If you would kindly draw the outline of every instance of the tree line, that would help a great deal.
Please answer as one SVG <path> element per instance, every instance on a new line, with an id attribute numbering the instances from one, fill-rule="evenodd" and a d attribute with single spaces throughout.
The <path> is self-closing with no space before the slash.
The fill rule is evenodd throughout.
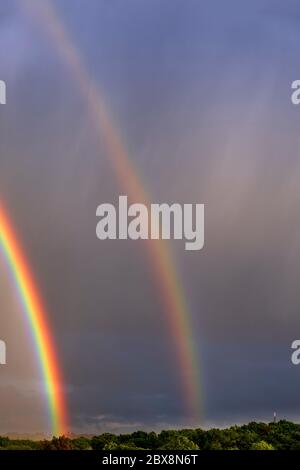
<path id="1" fill-rule="evenodd" d="M 128 434 L 117 434 L 105 433 L 91 437 L 82 436 L 72 438 L 64 436 L 54 437 L 50 440 L 35 441 L 27 440 L 14 440 L 7 437 L 0 437 L 0 450 L 94 450 L 98 451 L 105 450 L 199 450 L 207 451 L 216 450 L 300 450 L 300 425 L 282 419 L 277 423 L 252 422 L 246 425 L 239 426 L 235 425 L 225 429 L 212 428 L 208 430 L 200 429 L 164 430 L 159 433 L 152 432 L 138 431 Z"/>

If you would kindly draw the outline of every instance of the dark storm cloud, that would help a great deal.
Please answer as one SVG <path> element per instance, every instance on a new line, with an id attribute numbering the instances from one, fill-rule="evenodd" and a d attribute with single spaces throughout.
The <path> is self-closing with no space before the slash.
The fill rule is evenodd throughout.
<path id="1" fill-rule="evenodd" d="M 298 284 L 299 274 L 298 244 L 299 168 L 298 112 L 290 105 L 290 82 L 298 77 L 297 58 L 298 31 L 292 27 L 298 12 L 296 3 L 253 2 L 143 1 L 65 1 L 55 2 L 90 72 L 99 84 L 134 161 L 156 201 L 206 203 L 206 243 L 204 251 L 195 254 L 185 253 L 182 244 L 173 245 L 190 306 L 195 338 L 198 345 L 207 424 L 269 417 L 276 408 L 282 415 L 296 417 L 297 368 L 290 365 L 290 345 L 300 329 Z M 74 429 L 84 431 L 117 430 L 185 424 L 185 407 L 175 350 L 143 244 L 130 242 L 99 242 L 95 235 L 95 210 L 100 202 L 116 202 L 120 191 L 100 137 L 95 135 L 83 100 L 69 71 L 41 28 L 19 12 L 18 2 L 1 3 L 0 18 L 0 70 L 8 81 L 10 101 L 4 112 L 0 108 L 0 180 L 1 194 L 10 210 L 36 274 L 47 304 L 65 376 Z M 6 280 L 0 289 L 3 330 L 8 341 L 15 339 L 11 321 L 18 323 L 18 308 L 8 300 L 15 297 L 13 289 Z M 34 384 L 37 377 L 25 333 L 20 346 L 20 353 L 26 359 L 21 377 Z M 38 422 L 25 423 L 15 413 L 9 426 L 24 431 L 37 428 Z M 21 370 L 8 364 L 5 381 L 18 380 Z M 26 406 L 25 399 L 19 395 L 11 397 L 11 402 Z"/>

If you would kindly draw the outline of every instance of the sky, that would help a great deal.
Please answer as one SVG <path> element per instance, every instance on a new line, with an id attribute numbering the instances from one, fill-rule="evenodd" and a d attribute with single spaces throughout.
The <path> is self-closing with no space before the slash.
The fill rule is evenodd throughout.
<path id="1" fill-rule="evenodd" d="M 101 94 L 126 147 L 132 163 L 154 202 L 205 203 L 205 248 L 198 252 L 187 252 L 180 240 L 169 243 L 189 308 L 189 318 L 197 351 L 197 372 L 200 376 L 202 411 L 196 424 L 206 427 L 260 420 L 272 420 L 273 414 L 299 422 L 300 367 L 291 364 L 291 343 L 300 337 L 299 181 L 300 177 L 299 140 L 300 109 L 291 104 L 291 83 L 299 77 L 300 8 L 297 1 L 257 0 L 188 0 L 59 0 L 51 1 L 76 47 L 86 70 Z M 96 237 L 96 207 L 103 202 L 115 202 L 123 191 L 114 172 L 102 138 L 94 131 L 83 94 L 79 92 L 75 77 L 40 22 L 22 7 L 30 0 L 2 0 L 0 8 L 0 78 L 7 83 L 7 106 L 0 106 L 0 193 L 17 230 L 45 301 L 63 374 L 73 433 L 121 432 L 187 426 L 188 422 L 174 343 L 143 243 L 130 241 L 99 241 Z M 4 260 L 0 256 L 0 338 L 6 341 L 9 361 L 0 370 L 0 432 L 36 433 L 46 431 L 49 425 L 37 361 L 21 307 Z"/>

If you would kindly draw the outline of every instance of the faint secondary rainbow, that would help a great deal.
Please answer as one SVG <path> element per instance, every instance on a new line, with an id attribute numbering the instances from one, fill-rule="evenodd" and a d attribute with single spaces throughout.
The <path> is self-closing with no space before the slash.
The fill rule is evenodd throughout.
<path id="1" fill-rule="evenodd" d="M 45 0 L 22 0 L 22 4 L 26 11 L 40 23 L 50 39 L 55 45 L 64 63 L 68 66 L 73 78 L 77 83 L 79 91 L 87 103 L 90 114 L 91 122 L 97 134 L 104 138 L 107 151 L 117 177 L 123 189 L 131 200 L 149 205 L 150 200 L 131 161 L 116 127 L 106 108 L 98 87 L 91 78 L 78 52 L 51 3 Z M 179 281 L 174 262 L 169 247 L 165 241 L 147 241 L 149 260 L 153 270 L 156 284 L 161 296 L 167 320 L 175 346 L 183 391 L 190 420 L 195 423 L 200 419 L 201 403 L 199 368 L 196 349 L 193 339 L 190 316 L 183 289 Z"/>
<path id="2" fill-rule="evenodd" d="M 38 289 L 22 249 L 16 237 L 14 230 L 7 214 L 3 206 L 0 201 L 0 248 L 4 255 L 11 273 L 23 307 L 25 312 L 32 335 L 42 374 L 45 391 L 48 401 L 48 405 L 53 435 L 61 435 L 67 433 L 66 407 L 62 390 L 62 384 L 61 375 L 53 341 L 47 319 L 47 315 L 39 294 Z"/>

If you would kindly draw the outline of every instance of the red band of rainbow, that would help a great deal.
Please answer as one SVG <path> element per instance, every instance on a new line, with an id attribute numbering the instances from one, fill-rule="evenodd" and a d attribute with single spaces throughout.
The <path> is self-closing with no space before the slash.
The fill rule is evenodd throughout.
<path id="1" fill-rule="evenodd" d="M 47 321 L 47 315 L 39 294 L 37 285 L 34 279 L 23 251 L 17 239 L 11 223 L 7 214 L 0 202 L 0 246 L 12 274 L 14 281 L 17 290 L 33 336 L 44 382 L 44 386 L 47 397 L 53 435 L 61 435 L 67 433 L 67 414 L 62 387 L 61 373 L 50 328 Z"/>

